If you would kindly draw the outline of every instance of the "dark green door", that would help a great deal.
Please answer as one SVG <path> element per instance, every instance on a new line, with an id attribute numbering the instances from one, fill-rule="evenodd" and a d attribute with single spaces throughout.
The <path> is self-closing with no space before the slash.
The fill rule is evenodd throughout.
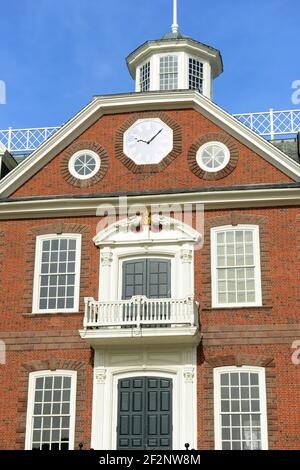
<path id="1" fill-rule="evenodd" d="M 118 414 L 117 437 L 117 447 L 119 451 L 123 449 L 138 450 L 172 450 L 172 380 L 170 379 L 155 377 L 134 377 L 120 380 L 118 384 Z"/>
<path id="2" fill-rule="evenodd" d="M 171 261 L 162 259 L 149 258 L 145 259 L 127 261 L 123 263 L 122 299 L 129 300 L 134 296 L 145 296 L 150 299 L 166 299 L 171 297 Z M 136 304 L 129 307 L 125 307 L 123 315 L 125 321 L 134 321 L 137 317 L 138 308 Z M 170 315 L 170 305 L 163 305 L 160 313 L 160 319 L 168 319 Z M 148 318 L 152 316 L 151 309 L 148 311 L 147 305 L 143 305 L 140 314 L 142 318 Z M 156 327 L 155 323 L 148 326 L 143 324 L 143 328 Z"/>
<path id="3" fill-rule="evenodd" d="M 123 299 L 130 299 L 134 296 L 142 295 L 152 299 L 167 298 L 171 298 L 171 261 L 168 260 L 150 258 L 146 259 L 127 261 L 123 263 L 123 273 L 122 296 Z"/>

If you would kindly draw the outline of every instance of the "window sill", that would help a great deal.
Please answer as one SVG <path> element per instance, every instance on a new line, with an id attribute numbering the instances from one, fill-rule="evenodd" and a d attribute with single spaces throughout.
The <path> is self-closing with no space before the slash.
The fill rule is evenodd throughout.
<path id="1" fill-rule="evenodd" d="M 252 306 L 234 306 L 214 307 L 209 307 L 201 308 L 201 311 L 210 311 L 215 310 L 219 311 L 226 310 L 251 310 L 272 309 L 273 307 L 273 305 L 259 305 L 255 306 L 251 305 Z"/>
<path id="2" fill-rule="evenodd" d="M 81 315 L 84 313 L 77 311 L 59 311 L 57 312 L 48 312 L 44 313 L 40 312 L 24 313 L 21 315 L 24 317 L 49 317 L 59 315 L 64 315 L 62 316 L 71 315 Z"/>

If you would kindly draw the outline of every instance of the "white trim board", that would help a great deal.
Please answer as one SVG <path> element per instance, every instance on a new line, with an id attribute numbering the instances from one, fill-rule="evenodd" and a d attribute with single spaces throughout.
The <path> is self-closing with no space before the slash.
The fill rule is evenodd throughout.
<path id="1" fill-rule="evenodd" d="M 186 193 L 145 195 L 131 196 L 127 198 L 127 207 L 133 204 L 142 204 L 149 208 L 150 205 L 195 204 L 204 204 L 205 210 L 236 208 L 270 207 L 296 206 L 300 205 L 300 187 L 284 188 L 238 190 Z M 93 197 L 75 198 L 68 196 L 67 197 L 47 199 L 24 199 L 5 201 L 0 202 L 0 220 L 24 219 L 31 218 L 35 219 L 40 218 L 76 216 L 96 216 L 98 207 L 110 205 L 118 209 L 124 207 L 117 196 Z"/>
<path id="2" fill-rule="evenodd" d="M 296 181 L 300 181 L 300 165 L 277 148 L 241 123 L 235 118 L 219 107 L 207 98 L 195 91 L 187 90 L 188 91 L 136 93 L 121 95 L 95 97 L 87 106 L 68 122 L 55 134 L 44 143 L 0 182 L 0 196 L 5 197 L 9 196 L 48 163 L 61 151 L 83 132 L 101 117 L 107 114 L 117 114 L 121 113 L 151 110 L 186 109 L 194 109 L 205 116 L 231 135 L 235 137 L 241 142 L 284 173 Z"/>

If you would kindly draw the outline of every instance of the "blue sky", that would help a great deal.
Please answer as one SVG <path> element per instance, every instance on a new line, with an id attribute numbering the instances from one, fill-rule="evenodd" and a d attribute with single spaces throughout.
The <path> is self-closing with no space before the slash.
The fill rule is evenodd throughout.
<path id="1" fill-rule="evenodd" d="M 32 127 L 61 125 L 89 102 L 93 95 L 133 91 L 134 84 L 126 68 L 125 56 L 146 40 L 159 38 L 170 29 L 172 18 L 172 0 L 0 0 L 1 35 L 0 46 L 0 80 L 6 81 L 7 105 L 0 105 L 0 130 L 10 127 Z M 271 107 L 278 110 L 297 108 L 291 101 L 292 90 L 291 85 L 294 80 L 300 80 L 299 53 L 299 0 L 215 0 L 210 2 L 202 0 L 179 0 L 179 25 L 183 33 L 219 49 L 223 55 L 224 73 L 215 82 L 214 101 L 231 113 L 263 111 Z"/>

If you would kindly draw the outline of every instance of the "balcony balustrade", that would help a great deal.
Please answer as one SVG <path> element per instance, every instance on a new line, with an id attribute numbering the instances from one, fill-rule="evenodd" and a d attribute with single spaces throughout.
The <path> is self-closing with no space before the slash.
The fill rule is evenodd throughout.
<path id="1" fill-rule="evenodd" d="M 85 298 L 85 310 L 83 328 L 80 333 L 82 337 L 90 340 L 90 344 L 108 341 L 111 342 L 121 342 L 134 338 L 152 343 L 157 341 L 161 342 L 163 336 L 168 342 L 181 340 L 183 342 L 199 342 L 199 304 L 191 297 L 180 299 L 149 299 L 143 296 L 136 296 L 129 300 L 103 301 L 96 301 L 92 298 Z"/>

